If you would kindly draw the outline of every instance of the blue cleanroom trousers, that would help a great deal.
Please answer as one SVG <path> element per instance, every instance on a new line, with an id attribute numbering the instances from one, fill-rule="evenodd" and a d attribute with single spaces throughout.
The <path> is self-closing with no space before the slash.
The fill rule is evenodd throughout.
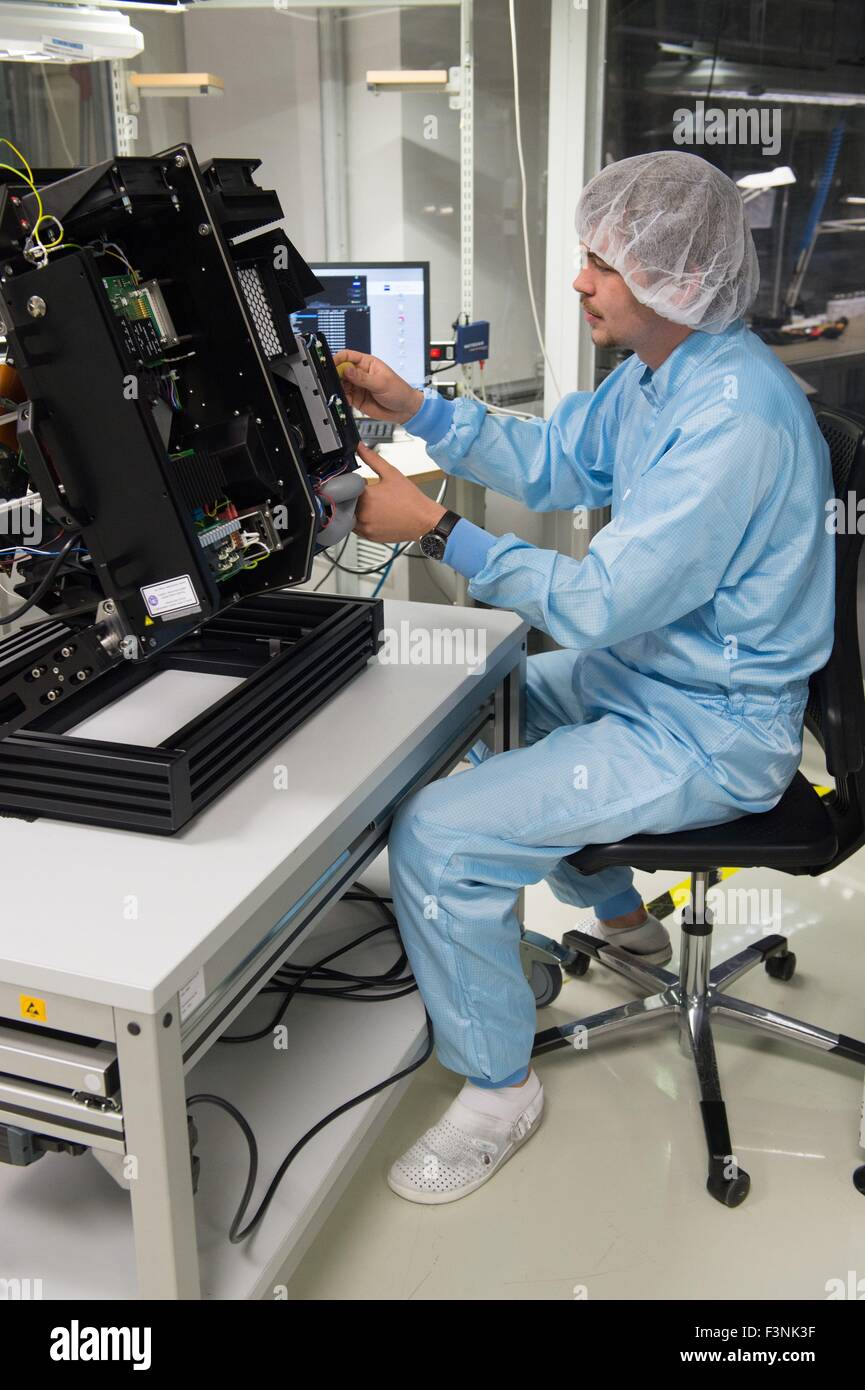
<path id="1" fill-rule="evenodd" d="M 617 697 L 613 711 L 589 708 L 579 678 L 580 655 L 559 650 L 528 659 L 526 746 L 497 755 L 411 794 L 397 812 L 389 842 L 390 886 L 405 948 L 434 1027 L 437 1054 L 442 1065 L 485 1086 L 508 1084 L 526 1075 L 536 1028 L 535 1000 L 519 959 L 520 924 L 514 907 L 519 889 L 546 878 L 558 898 L 579 908 L 600 907 L 599 917 L 619 915 L 640 902 L 630 868 L 614 867 L 583 876 L 561 860 L 586 844 L 617 841 L 637 832 L 662 833 L 720 823 L 754 808 L 743 789 L 769 761 L 775 783 L 765 804 L 774 804 L 799 762 L 795 732 L 775 734 L 744 718 L 718 722 L 717 709 L 704 713 L 717 747 L 709 754 L 634 702 L 632 710 Z"/>

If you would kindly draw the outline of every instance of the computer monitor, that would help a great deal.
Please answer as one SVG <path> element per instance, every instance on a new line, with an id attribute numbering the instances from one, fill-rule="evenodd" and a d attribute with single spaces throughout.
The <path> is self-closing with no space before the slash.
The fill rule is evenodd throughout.
<path id="1" fill-rule="evenodd" d="M 307 297 L 306 309 L 291 316 L 295 332 L 321 332 L 333 353 L 347 347 L 374 354 L 384 361 L 413 386 L 421 389 L 429 376 L 430 303 L 429 302 L 429 262 L 357 262 L 309 264 L 323 286 L 323 291 Z"/>

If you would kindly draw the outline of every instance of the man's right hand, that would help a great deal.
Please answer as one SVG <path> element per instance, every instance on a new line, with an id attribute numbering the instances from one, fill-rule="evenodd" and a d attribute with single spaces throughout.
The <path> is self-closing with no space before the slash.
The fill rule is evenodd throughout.
<path id="1" fill-rule="evenodd" d="M 334 354 L 335 365 L 347 364 L 340 374 L 344 390 L 349 403 L 355 409 L 372 418 L 403 424 L 416 414 L 423 403 L 423 392 L 412 387 L 377 357 L 347 348 Z"/>

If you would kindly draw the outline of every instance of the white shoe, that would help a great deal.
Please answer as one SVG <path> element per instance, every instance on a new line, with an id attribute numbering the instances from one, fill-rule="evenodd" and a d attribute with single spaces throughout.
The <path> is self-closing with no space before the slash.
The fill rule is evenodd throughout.
<path id="1" fill-rule="evenodd" d="M 671 938 L 662 923 L 650 913 L 646 921 L 634 928 L 607 928 L 597 920 L 586 925 L 578 924 L 578 930 L 605 943 L 617 946 L 643 961 L 658 965 L 665 965 L 671 960 L 673 952 Z"/>
<path id="2" fill-rule="evenodd" d="M 405 1154 L 394 1162 L 386 1178 L 393 1191 L 407 1200 L 428 1205 L 449 1203 L 469 1194 L 488 1181 L 494 1174 L 539 1127 L 544 1108 L 543 1089 L 541 1085 L 523 1112 L 513 1121 L 473 1110 L 456 1098 L 438 1123 L 426 1131 Z"/>

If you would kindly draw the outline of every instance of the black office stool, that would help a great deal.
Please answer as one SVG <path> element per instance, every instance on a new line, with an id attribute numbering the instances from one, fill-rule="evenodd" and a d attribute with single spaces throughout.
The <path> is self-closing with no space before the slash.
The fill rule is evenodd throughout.
<path id="1" fill-rule="evenodd" d="M 761 964 L 775 980 L 790 980 L 796 961 L 783 935 L 769 935 L 721 964 L 710 966 L 712 923 L 705 896 L 721 866 L 740 868 L 766 867 L 792 874 L 821 875 L 845 860 L 865 842 L 863 750 L 865 746 L 865 706 L 856 617 L 857 570 L 862 537 L 855 533 L 836 536 L 836 612 L 833 651 L 825 668 L 811 679 L 806 724 L 823 748 L 835 791 L 821 798 L 800 772 L 771 812 L 743 817 L 714 827 L 666 835 L 636 835 L 618 843 L 587 846 L 566 860 L 587 875 L 616 864 L 647 870 L 678 869 L 691 872 L 691 900 L 683 919 L 679 975 L 639 960 L 622 949 L 575 930 L 565 934 L 563 946 L 534 932 L 525 932 L 522 947 L 524 969 L 532 981 L 539 1006 L 552 1001 L 561 985 L 561 972 L 583 975 L 591 958 L 647 991 L 647 997 L 536 1034 L 533 1056 L 566 1046 L 584 1046 L 595 1039 L 663 1019 L 676 1023 L 696 1065 L 709 1158 L 707 1189 L 715 1199 L 733 1208 L 746 1198 L 751 1178 L 736 1165 L 719 1078 L 711 1027 L 712 1012 L 762 1031 L 865 1063 L 865 1043 L 732 997 L 725 991 L 742 975 Z M 826 408 L 816 415 L 830 448 L 835 491 L 847 508 L 848 492 L 865 499 L 865 423 Z M 853 1175 L 857 1188 L 865 1193 L 865 1164 Z"/>

